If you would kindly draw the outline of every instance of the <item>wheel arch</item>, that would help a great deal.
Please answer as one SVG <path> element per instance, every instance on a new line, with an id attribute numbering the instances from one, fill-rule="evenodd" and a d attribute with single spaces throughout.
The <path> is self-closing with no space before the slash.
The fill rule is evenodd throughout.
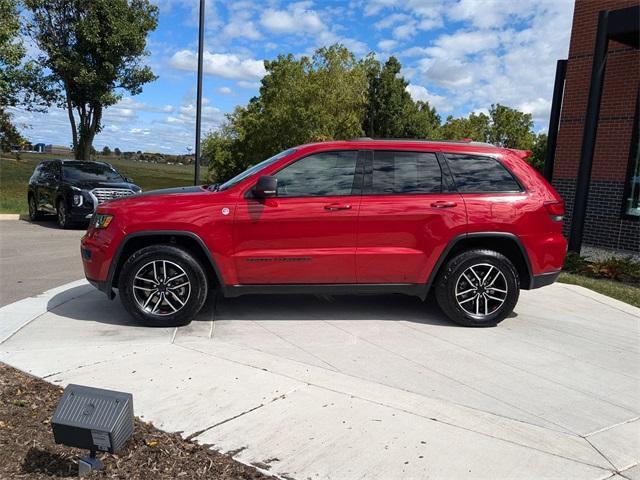
<path id="1" fill-rule="evenodd" d="M 505 232 L 475 232 L 457 236 L 450 242 L 442 253 L 430 275 L 426 285 L 427 294 L 435 281 L 445 264 L 452 258 L 462 252 L 473 249 L 488 249 L 500 253 L 509 259 L 514 265 L 518 274 L 520 282 L 520 288 L 526 290 L 531 289 L 533 282 L 533 273 L 528 255 L 521 241 L 516 235 Z"/>
<path id="2" fill-rule="evenodd" d="M 128 258 L 136 251 L 148 246 L 165 244 L 182 247 L 194 255 L 204 268 L 211 285 L 224 286 L 223 280 L 220 272 L 203 240 L 196 233 L 185 231 L 144 231 L 127 235 L 121 242 L 111 263 L 107 283 L 107 293 L 111 299 L 115 296 L 111 288 L 117 288 L 120 274 L 122 267 Z"/>

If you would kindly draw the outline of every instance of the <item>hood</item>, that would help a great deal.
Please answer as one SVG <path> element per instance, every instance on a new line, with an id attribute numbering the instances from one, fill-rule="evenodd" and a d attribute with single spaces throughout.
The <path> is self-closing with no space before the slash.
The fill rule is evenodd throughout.
<path id="1" fill-rule="evenodd" d="M 133 183 L 122 181 L 76 181 L 68 183 L 70 184 L 68 185 L 85 190 L 91 190 L 97 188 L 106 188 L 129 189 L 135 191 L 139 191 L 140 187 Z"/>
<path id="2" fill-rule="evenodd" d="M 141 194 L 138 196 L 155 196 L 160 195 L 181 194 L 205 192 L 210 192 L 203 186 L 187 186 L 183 187 L 178 187 L 162 189 L 148 191 Z"/>

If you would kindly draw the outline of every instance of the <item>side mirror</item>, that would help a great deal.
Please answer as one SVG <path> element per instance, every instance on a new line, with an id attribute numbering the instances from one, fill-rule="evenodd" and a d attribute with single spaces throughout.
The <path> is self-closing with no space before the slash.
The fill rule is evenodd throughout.
<path id="1" fill-rule="evenodd" d="M 258 198 L 264 198 L 275 197 L 277 194 L 277 178 L 272 176 L 261 176 L 253 190 L 254 196 Z"/>
<path id="2" fill-rule="evenodd" d="M 124 180 L 128 183 L 134 183 L 134 180 L 130 177 L 124 177 Z"/>

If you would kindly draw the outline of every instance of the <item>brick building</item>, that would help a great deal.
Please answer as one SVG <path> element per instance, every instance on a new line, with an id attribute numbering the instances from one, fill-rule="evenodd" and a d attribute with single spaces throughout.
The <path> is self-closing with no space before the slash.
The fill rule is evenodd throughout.
<path id="1" fill-rule="evenodd" d="M 640 64 L 639 36 L 638 29 L 639 0 L 576 0 L 568 59 L 559 61 L 550 122 L 549 145 L 545 167 L 545 174 L 568 204 L 564 231 L 570 238 L 570 250 L 579 251 L 581 244 L 636 253 L 640 252 L 640 165 L 638 144 Z"/>

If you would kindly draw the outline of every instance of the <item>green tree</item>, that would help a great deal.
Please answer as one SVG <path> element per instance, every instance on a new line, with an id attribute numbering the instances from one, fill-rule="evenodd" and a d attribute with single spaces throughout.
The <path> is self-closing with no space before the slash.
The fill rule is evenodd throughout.
<path id="1" fill-rule="evenodd" d="M 483 113 L 476 114 L 472 113 L 467 117 L 454 118 L 453 116 L 448 116 L 446 121 L 441 129 L 441 138 L 448 140 L 460 140 L 469 139 L 484 142 L 488 141 L 490 126 L 490 117 Z"/>
<path id="2" fill-rule="evenodd" d="M 368 136 L 376 138 L 431 138 L 436 135 L 440 125 L 440 119 L 435 109 L 426 102 L 414 102 L 407 90 L 408 83 L 401 74 L 401 65 L 395 57 L 390 57 L 382 67 L 372 54 L 363 60 L 368 83 L 368 102 L 363 127 Z"/>
<path id="3" fill-rule="evenodd" d="M 115 147 L 114 150 L 114 154 L 119 158 L 122 154 L 121 150 L 117 147 Z"/>
<path id="4" fill-rule="evenodd" d="M 110 156 L 111 154 L 111 150 L 108 146 L 104 146 L 102 150 L 102 155 L 105 156 Z"/>
<path id="5" fill-rule="evenodd" d="M 531 165 L 535 168 L 540 172 L 542 172 L 544 167 L 544 163 L 547 147 L 547 133 L 540 133 L 535 136 L 535 140 L 531 149 L 533 155 L 527 159 Z"/>
<path id="6" fill-rule="evenodd" d="M 488 140 L 492 144 L 510 148 L 528 150 L 532 148 L 534 141 L 533 122 L 531 114 L 527 114 L 506 106 L 498 104 L 491 106 L 490 112 L 491 124 L 489 131 Z"/>
<path id="7" fill-rule="evenodd" d="M 259 95 L 251 100 L 246 107 L 238 107 L 229 115 L 221 131 L 210 133 L 203 142 L 203 158 L 209 163 L 209 181 L 215 182 L 222 181 L 265 158 L 292 146 L 310 142 L 357 137 L 363 134 L 362 125 L 367 103 L 367 79 L 363 65 L 349 50 L 339 44 L 317 50 L 312 57 L 295 58 L 291 55 L 280 55 L 275 61 L 265 61 L 266 74 L 262 80 Z"/>
<path id="8" fill-rule="evenodd" d="M 43 110 L 56 99 L 56 90 L 52 87 L 50 80 L 32 60 L 25 60 L 26 50 L 23 43 L 20 30 L 20 18 L 17 0 L 0 0 L 0 143 L 2 150 L 7 150 L 13 144 L 17 144 L 24 141 L 17 128 L 13 123 L 8 108 L 19 106 L 28 110 Z"/>
<path id="9" fill-rule="evenodd" d="M 43 54 L 38 59 L 40 65 L 48 69 L 65 94 L 63 105 L 67 109 L 72 132 L 74 150 L 76 159 L 89 159 L 94 137 L 101 130 L 104 109 L 116 103 L 121 97 L 123 91 L 133 95 L 140 93 L 143 85 L 157 78 L 148 66 L 141 65 L 141 59 L 146 53 L 146 35 L 157 27 L 158 8 L 146 0 L 23 0 L 31 14 L 27 28 Z"/>

